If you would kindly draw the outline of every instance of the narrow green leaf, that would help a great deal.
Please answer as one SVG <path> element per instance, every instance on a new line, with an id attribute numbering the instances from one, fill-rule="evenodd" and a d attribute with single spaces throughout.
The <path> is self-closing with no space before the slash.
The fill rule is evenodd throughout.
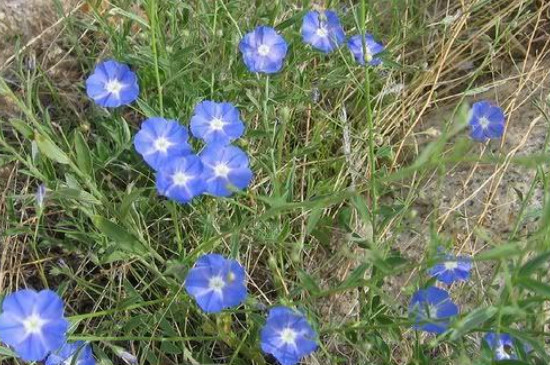
<path id="1" fill-rule="evenodd" d="M 145 249 L 140 241 L 134 236 L 128 232 L 122 227 L 114 223 L 107 219 L 100 216 L 94 216 L 94 223 L 100 232 L 116 243 L 116 248 L 126 252 L 134 253 L 138 254 L 145 253 Z"/>
<path id="2" fill-rule="evenodd" d="M 9 121 L 14 128 L 22 135 L 26 138 L 31 139 L 33 135 L 33 131 L 31 127 L 24 120 L 14 118 L 9 120 Z"/>
<path id="3" fill-rule="evenodd" d="M 341 288 L 346 288 L 355 287 L 359 285 L 362 281 L 364 275 L 366 271 L 369 267 L 370 265 L 366 263 L 364 263 L 360 265 L 350 273 L 346 279 L 338 286 Z"/>
<path id="4" fill-rule="evenodd" d="M 549 297 L 550 299 L 550 285 L 525 277 L 521 277 L 517 282 L 521 286 L 542 296 Z"/>
<path id="5" fill-rule="evenodd" d="M 519 255 L 522 251 L 518 243 L 510 243 L 508 244 L 503 244 L 483 252 L 476 256 L 475 260 L 479 261 L 501 259 Z"/>
<path id="6" fill-rule="evenodd" d="M 38 147 L 43 154 L 52 160 L 61 164 L 69 164 L 70 160 L 68 156 L 57 146 L 47 138 L 35 132 L 35 140 Z"/>
<path id="7" fill-rule="evenodd" d="M 81 171 L 89 176 L 91 174 L 92 170 L 91 156 L 89 148 L 85 140 L 83 135 L 77 131 L 74 136 L 75 149 L 76 151 L 77 164 Z"/>
<path id="8" fill-rule="evenodd" d="M 466 316 L 456 322 L 450 336 L 451 341 L 457 340 L 475 328 L 480 327 L 488 320 L 495 316 L 498 311 L 497 307 L 490 307 L 484 308 L 479 308 L 471 312 Z"/>
<path id="9" fill-rule="evenodd" d="M 531 275 L 541 266 L 549 262 L 550 260 L 550 252 L 546 252 L 530 260 L 521 267 L 518 276 L 524 276 L 526 277 Z"/>
<path id="10" fill-rule="evenodd" d="M 321 292 L 321 288 L 318 285 L 314 278 L 306 272 L 302 270 L 298 270 L 298 276 L 301 282 L 303 287 L 311 293 L 309 294 L 316 294 Z"/>

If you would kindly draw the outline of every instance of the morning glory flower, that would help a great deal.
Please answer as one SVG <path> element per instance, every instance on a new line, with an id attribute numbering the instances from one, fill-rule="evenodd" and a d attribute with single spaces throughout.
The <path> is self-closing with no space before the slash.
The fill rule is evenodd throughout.
<path id="1" fill-rule="evenodd" d="M 297 363 L 304 357 L 312 353 L 317 349 L 316 334 L 315 332 L 303 314 L 288 307 L 279 306 L 273 308 L 269 311 L 266 323 L 261 331 L 261 347 L 264 352 L 272 355 L 283 365 L 293 365 Z"/>
<path id="2" fill-rule="evenodd" d="M 465 281 L 469 278 L 472 265 L 470 258 L 462 256 L 455 257 L 451 255 L 441 255 L 441 261 L 428 270 L 429 275 L 435 278 L 439 281 L 449 285 L 456 281 Z"/>
<path id="3" fill-rule="evenodd" d="M 247 295 L 245 279 L 245 271 L 241 265 L 236 261 L 231 259 L 227 259 L 218 254 L 205 254 L 199 258 L 194 266 L 189 272 L 185 280 L 184 287 L 189 294 L 194 297 L 197 303 L 202 310 L 208 313 L 215 313 L 227 308 L 238 306 L 244 301 Z"/>
<path id="4" fill-rule="evenodd" d="M 75 342 L 64 344 L 61 348 L 49 355 L 45 364 L 46 365 L 96 365 L 91 346 L 81 341 L 77 341 Z"/>
<path id="5" fill-rule="evenodd" d="M 250 183 L 253 177 L 252 172 L 249 167 L 249 161 L 247 155 L 239 148 L 234 146 L 208 145 L 200 155 L 204 168 L 204 173 L 203 177 L 206 185 L 206 192 L 217 197 L 226 197 L 233 194 L 229 187 L 232 186 L 237 189 L 241 190 L 247 187 Z"/>
<path id="6" fill-rule="evenodd" d="M 278 72 L 282 67 L 288 48 L 287 44 L 283 37 L 278 34 L 275 29 L 267 26 L 259 26 L 253 31 L 245 35 L 239 44 L 239 48 L 243 56 L 244 62 L 248 69 L 252 72 L 264 73 L 269 74 Z"/>
<path id="7" fill-rule="evenodd" d="M 0 340 L 13 348 L 16 354 L 25 361 L 41 361 L 52 351 L 57 349 L 64 344 L 69 323 L 64 317 L 64 302 L 55 292 L 48 290 L 37 291 L 22 289 L 6 296 L 2 304 L 2 313 L 0 317 Z"/>
<path id="8" fill-rule="evenodd" d="M 374 37 L 370 34 L 366 33 L 364 37 L 360 35 L 356 35 L 352 37 L 348 40 L 348 47 L 352 53 L 357 63 L 365 66 L 365 62 L 372 66 L 376 66 L 382 63 L 382 60 L 378 57 L 375 56 L 383 51 L 384 51 L 384 46 L 381 44 L 375 41 Z M 363 39 L 365 40 L 365 48 L 366 54 L 364 54 L 363 49 Z"/>
<path id="9" fill-rule="evenodd" d="M 94 72 L 90 75 L 86 81 L 86 87 L 87 95 L 95 101 L 95 103 L 103 107 L 118 107 L 122 105 L 126 105 L 136 100 L 139 94 L 139 88 L 136 75 L 127 65 L 119 63 L 113 60 L 107 60 L 100 63 L 95 67 Z"/>
<path id="10" fill-rule="evenodd" d="M 46 188 L 45 184 L 40 184 L 37 189 L 36 193 L 35 194 L 35 201 L 40 210 L 41 209 L 42 209 L 44 205 L 44 201 L 46 196 Z"/>
<path id="11" fill-rule="evenodd" d="M 505 116 L 502 109 L 488 101 L 481 101 L 473 104 L 471 109 L 469 123 L 471 130 L 470 136 L 475 140 L 483 142 L 488 139 L 495 138 L 499 138 L 503 135 L 505 124 Z"/>
<path id="12" fill-rule="evenodd" d="M 314 11 L 310 11 L 304 16 L 301 31 L 302 37 L 304 42 L 325 53 L 331 52 L 339 47 L 345 40 L 345 34 L 338 17 L 334 11 L 328 10 L 320 12 Z"/>
<path id="13" fill-rule="evenodd" d="M 501 360 L 514 360 L 518 359 L 517 355 L 514 352 L 518 345 L 518 343 L 511 335 L 503 333 L 499 334 L 493 333 L 487 333 L 484 338 L 484 340 L 489 346 L 494 353 L 494 360 L 500 361 Z"/>
<path id="14" fill-rule="evenodd" d="M 458 314 L 458 307 L 452 301 L 446 291 L 432 286 L 425 289 L 419 290 L 413 294 L 409 307 L 409 315 L 414 319 L 415 323 L 413 326 L 414 329 L 420 329 L 429 332 L 439 334 L 445 332 L 449 325 L 450 318 Z"/>
<path id="15" fill-rule="evenodd" d="M 231 103 L 225 102 L 219 103 L 211 101 L 203 101 L 196 106 L 190 124 L 190 128 L 192 133 L 195 137 L 203 139 L 208 144 L 216 144 L 225 145 L 242 136 L 245 128 L 243 123 L 240 118 L 239 110 Z"/>
<path id="16" fill-rule="evenodd" d="M 175 158 L 181 157 L 192 153 L 191 147 L 188 143 L 189 136 L 186 128 L 174 120 L 169 120 L 158 117 L 153 117 L 144 121 L 134 139 L 134 146 L 137 152 L 140 153 L 149 166 L 156 170 L 160 169 L 163 165 Z"/>
<path id="17" fill-rule="evenodd" d="M 196 196 L 204 193 L 204 182 L 202 177 L 203 167 L 200 159 L 195 155 L 191 154 L 186 156 L 175 158 L 163 165 L 161 169 L 157 171 L 156 180 L 157 189 L 160 194 L 180 203 L 188 203 Z"/>

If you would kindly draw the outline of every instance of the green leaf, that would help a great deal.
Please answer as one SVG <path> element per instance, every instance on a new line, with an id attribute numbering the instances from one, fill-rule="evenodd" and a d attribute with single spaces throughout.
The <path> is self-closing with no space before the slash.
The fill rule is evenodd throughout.
<path id="1" fill-rule="evenodd" d="M 15 118 L 9 120 L 13 127 L 22 135 L 26 138 L 31 139 L 33 135 L 33 131 L 31 127 L 24 121 L 20 119 L 15 119 Z"/>
<path id="2" fill-rule="evenodd" d="M 530 260 L 521 267 L 519 271 L 518 276 L 529 276 L 535 272 L 539 267 L 549 262 L 550 260 L 550 252 L 546 252 Z"/>
<path id="3" fill-rule="evenodd" d="M 455 323 L 454 328 L 452 332 L 450 337 L 451 341 L 457 340 L 475 328 L 480 327 L 487 321 L 493 317 L 498 312 L 497 308 L 492 306 L 485 308 L 479 308 L 471 312 L 466 316 Z"/>
<path id="4" fill-rule="evenodd" d="M 544 296 L 550 298 L 550 285 L 525 277 L 522 277 L 517 280 L 518 284 L 524 288 L 534 292 L 542 296 Z"/>
<path id="5" fill-rule="evenodd" d="M 341 288 L 349 288 L 359 286 L 363 280 L 364 275 L 366 271 L 369 267 L 370 265 L 366 263 L 364 263 L 360 265 L 351 273 L 348 276 L 339 286 Z"/>
<path id="6" fill-rule="evenodd" d="M 516 256 L 522 253 L 521 248 L 518 243 L 510 243 L 508 244 L 504 244 L 493 248 L 481 253 L 476 256 L 475 260 L 478 261 L 491 260 L 508 258 L 509 257 Z"/>
<path id="7" fill-rule="evenodd" d="M 75 149 L 76 151 L 77 164 L 81 171 L 87 175 L 91 175 L 92 169 L 91 156 L 89 148 L 82 134 L 77 131 L 74 136 Z"/>
<path id="8" fill-rule="evenodd" d="M 128 232 L 122 227 L 114 223 L 107 219 L 100 216 L 95 216 L 93 220 L 95 225 L 99 231 L 105 235 L 110 239 L 116 243 L 116 248 L 126 252 L 138 254 L 147 253 L 142 243 L 134 236 Z"/>
<path id="9" fill-rule="evenodd" d="M 35 132 L 35 140 L 38 147 L 42 153 L 50 159 L 61 164 L 69 164 L 70 160 L 68 156 L 57 146 L 47 138 Z"/>
<path id="10" fill-rule="evenodd" d="M 550 356 L 546 352 L 544 346 L 540 342 L 533 338 L 525 334 L 525 332 L 523 331 L 516 330 L 512 328 L 507 328 L 506 331 L 508 333 L 525 344 L 526 343 L 530 345 L 547 364 L 550 363 Z"/>
<path id="11" fill-rule="evenodd" d="M 98 204 L 102 203 L 91 194 L 85 191 L 80 189 L 66 188 L 61 188 L 51 193 L 51 197 L 54 199 L 70 199 L 93 204 Z"/>
<path id="12" fill-rule="evenodd" d="M 115 7 L 109 11 L 110 14 L 122 16 L 134 21 L 139 24 L 145 29 L 150 29 L 149 25 L 145 19 L 131 12 L 129 12 L 117 7 Z"/>
<path id="13" fill-rule="evenodd" d="M 306 272 L 302 270 L 298 270 L 298 276 L 301 282 L 303 287 L 311 293 L 309 294 L 316 294 L 321 292 L 321 288 L 318 285 L 314 278 Z"/>
<path id="14" fill-rule="evenodd" d="M 312 234 L 311 233 L 316 227 L 318 222 L 322 215 L 323 211 L 322 209 L 313 209 L 311 213 L 308 217 L 306 228 L 306 235 Z"/>

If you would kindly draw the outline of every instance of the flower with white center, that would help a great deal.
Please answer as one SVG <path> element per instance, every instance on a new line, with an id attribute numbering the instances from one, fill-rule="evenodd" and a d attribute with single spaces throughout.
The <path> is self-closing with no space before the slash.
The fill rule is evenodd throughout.
<path id="1" fill-rule="evenodd" d="M 384 51 L 384 46 L 381 44 L 375 41 L 374 37 L 371 34 L 367 33 L 364 36 L 356 35 L 350 38 L 348 42 L 348 46 L 357 63 L 363 65 L 368 64 L 371 66 L 375 66 L 380 65 L 382 61 L 377 55 Z"/>
<path id="2" fill-rule="evenodd" d="M 188 142 L 189 135 L 187 129 L 175 120 L 170 120 L 158 117 L 145 119 L 134 139 L 134 146 L 137 152 L 141 154 L 146 163 L 154 169 L 158 170 L 171 160 L 191 154 L 192 150 Z"/>
<path id="3" fill-rule="evenodd" d="M 244 62 L 248 69 L 252 72 L 264 73 L 269 74 L 279 72 L 282 67 L 288 50 L 288 46 L 284 38 L 277 33 L 275 29 L 265 26 L 259 26 L 253 31 L 245 35 L 239 44 L 239 49 L 242 54 Z"/>
<path id="4" fill-rule="evenodd" d="M 518 347 L 522 345 L 518 340 L 514 338 L 510 335 L 506 333 L 502 333 L 498 334 L 493 332 L 489 332 L 484 336 L 484 340 L 487 344 L 494 354 L 494 360 L 498 361 L 505 360 L 518 360 L 517 351 Z M 523 349 L 525 352 L 529 352 L 529 347 L 524 344 Z"/>
<path id="5" fill-rule="evenodd" d="M 190 124 L 191 133 L 196 137 L 201 139 L 207 144 L 227 145 L 243 135 L 245 129 L 244 124 L 240 118 L 240 112 L 232 103 L 224 102 L 217 102 L 206 100 L 196 105 Z"/>
<path id="6" fill-rule="evenodd" d="M 23 320 L 23 324 L 28 335 L 29 334 L 41 334 L 43 326 L 47 323 L 47 320 L 42 319 L 37 313 L 32 313 L 31 315 Z"/>
<path id="7" fill-rule="evenodd" d="M 225 123 L 222 118 L 214 117 L 210 122 L 210 128 L 214 131 L 218 131 L 223 130 Z"/>
<path id="8" fill-rule="evenodd" d="M 162 195 L 167 197 L 172 200 L 182 203 L 189 203 L 195 197 L 204 192 L 204 181 L 202 177 L 203 169 L 201 161 L 196 155 L 191 154 L 181 157 L 174 158 L 161 166 L 156 175 L 156 183 L 158 192 Z"/>
<path id="9" fill-rule="evenodd" d="M 317 334 L 302 313 L 287 307 L 278 306 L 271 309 L 268 314 L 266 322 L 261 331 L 260 337 L 261 347 L 264 352 L 272 355 L 283 365 L 292 365 L 297 363 L 304 357 L 314 352 L 318 346 L 316 338 Z"/>
<path id="10" fill-rule="evenodd" d="M 428 274 L 439 281 L 449 285 L 457 281 L 465 281 L 469 279 L 472 266 L 472 263 L 470 258 L 462 256 L 454 256 L 446 254 L 439 254 L 439 262 L 428 270 Z"/>
<path id="11" fill-rule="evenodd" d="M 25 361 L 41 361 L 52 351 L 57 349 L 65 342 L 68 322 L 64 317 L 64 304 L 62 300 L 55 292 L 48 290 L 37 291 L 24 289 L 13 293 L 6 296 L 2 304 L 2 313 L 0 317 L 0 340 L 12 348 L 19 357 Z"/>
<path id="12" fill-rule="evenodd" d="M 419 290 L 413 294 L 409 307 L 409 315 L 414 322 L 413 328 L 432 333 L 440 334 L 446 331 L 449 325 L 450 319 L 458 314 L 458 307 L 452 301 L 446 291 L 432 286 L 423 290 Z"/>
<path id="13" fill-rule="evenodd" d="M 75 342 L 65 343 L 62 347 L 49 355 L 45 364 L 46 365 L 96 365 L 96 363 L 91 346 L 82 341 L 77 341 Z"/>
<path id="14" fill-rule="evenodd" d="M 249 185 L 253 177 L 252 171 L 250 170 L 248 158 L 242 150 L 234 146 L 209 145 L 200 155 L 204 168 L 204 173 L 203 177 L 206 184 L 206 192 L 212 195 L 220 197 L 226 197 L 232 195 L 234 189 L 242 190 Z"/>
<path id="15" fill-rule="evenodd" d="M 310 11 L 304 16 L 302 24 L 301 32 L 303 40 L 305 43 L 322 52 L 327 53 L 334 51 L 345 41 L 345 34 L 337 14 L 331 10 L 327 10 L 323 11 Z"/>
<path id="16" fill-rule="evenodd" d="M 506 118 L 502 109 L 499 107 L 488 101 L 480 101 L 473 104 L 470 113 L 469 123 L 470 127 L 470 135 L 474 140 L 482 142 L 491 139 L 500 138 L 504 132 Z"/>
<path id="17" fill-rule="evenodd" d="M 107 60 L 98 64 L 95 68 L 93 72 L 86 81 L 86 89 L 87 95 L 95 101 L 99 105 L 103 107 L 118 107 L 122 105 L 126 105 L 136 100 L 139 94 L 139 88 L 136 75 L 127 65 L 119 63 L 113 60 Z"/>
<path id="18" fill-rule="evenodd" d="M 185 280 L 184 287 L 189 294 L 194 297 L 200 308 L 206 312 L 211 313 L 221 312 L 224 309 L 238 306 L 245 300 L 247 293 L 245 278 L 245 272 L 243 268 L 237 261 L 225 258 L 218 254 L 207 254 L 200 257 L 187 275 Z"/>
<path id="19" fill-rule="evenodd" d="M 260 44 L 258 48 L 258 53 L 259 55 L 264 57 L 268 56 L 270 52 L 270 48 L 269 46 L 265 44 Z"/>
<path id="20" fill-rule="evenodd" d="M 215 164 L 214 171 L 216 177 L 220 177 L 227 178 L 230 171 L 230 168 L 224 163 L 220 163 L 216 165 Z"/>
<path id="21" fill-rule="evenodd" d="M 154 142 L 154 146 L 156 150 L 157 151 L 162 153 L 165 154 L 169 151 L 168 150 L 173 144 L 170 140 L 165 137 L 158 137 Z"/>
<path id="22" fill-rule="evenodd" d="M 120 99 L 120 93 L 124 86 L 120 81 L 116 79 L 112 79 L 107 82 L 105 86 L 106 91 L 110 93 L 115 94 L 116 98 Z"/>
<path id="23" fill-rule="evenodd" d="M 225 285 L 225 283 L 222 277 L 220 276 L 215 276 L 209 279 L 209 288 L 212 290 L 221 292 L 223 288 Z"/>
<path id="24" fill-rule="evenodd" d="M 282 343 L 294 345 L 297 337 L 297 332 L 291 328 L 285 328 L 281 331 L 280 335 Z"/>

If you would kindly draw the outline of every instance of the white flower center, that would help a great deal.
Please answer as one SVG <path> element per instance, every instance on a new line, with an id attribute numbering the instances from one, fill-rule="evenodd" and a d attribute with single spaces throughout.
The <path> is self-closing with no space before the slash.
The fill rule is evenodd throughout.
<path id="1" fill-rule="evenodd" d="M 154 146 L 156 150 L 161 152 L 166 153 L 168 149 L 172 144 L 169 140 L 164 137 L 160 137 L 154 141 Z"/>
<path id="2" fill-rule="evenodd" d="M 191 178 L 190 176 L 182 172 L 178 172 L 174 174 L 172 178 L 173 179 L 173 183 L 178 186 L 183 186 L 187 184 L 187 183 Z"/>
<path id="3" fill-rule="evenodd" d="M 480 125 L 482 129 L 485 129 L 489 126 L 490 122 L 487 118 L 483 116 L 484 117 L 479 118 L 479 125 Z"/>
<path id="4" fill-rule="evenodd" d="M 210 123 L 210 128 L 213 130 L 222 130 L 225 124 L 225 123 L 223 120 L 223 119 L 216 117 L 217 118 L 213 118 Z"/>
<path id="5" fill-rule="evenodd" d="M 364 58 L 366 62 L 371 62 L 373 58 L 373 54 L 369 47 L 366 44 L 365 47 L 365 54 Z"/>
<path id="6" fill-rule="evenodd" d="M 219 163 L 221 164 L 216 165 L 214 169 L 215 176 L 227 178 L 229 171 L 230 173 L 230 168 L 225 164 L 223 163 Z"/>
<path id="7" fill-rule="evenodd" d="M 291 328 L 287 327 L 280 332 L 280 336 L 281 340 L 284 344 L 295 344 L 296 336 L 297 338 L 297 332 Z"/>
<path id="8" fill-rule="evenodd" d="M 258 47 L 258 51 L 259 55 L 266 57 L 270 52 L 270 47 L 264 44 L 263 44 Z"/>
<path id="9" fill-rule="evenodd" d="M 507 360 L 511 359 L 511 354 L 509 354 L 506 348 L 507 347 L 503 345 L 499 345 L 496 349 L 496 356 L 498 360 Z"/>
<path id="10" fill-rule="evenodd" d="M 428 305 L 427 308 L 427 312 L 428 318 L 434 319 L 438 318 L 437 313 L 438 309 L 439 308 L 433 305 Z"/>
<path id="11" fill-rule="evenodd" d="M 41 318 L 38 314 L 34 313 L 32 315 L 26 318 L 23 322 L 23 324 L 28 334 L 40 334 L 42 330 L 42 328 L 47 322 L 47 321 Z"/>
<path id="12" fill-rule="evenodd" d="M 209 279 L 209 289 L 220 292 L 225 286 L 226 285 L 222 277 L 220 276 L 215 276 Z"/>
<path id="13" fill-rule="evenodd" d="M 105 89 L 110 93 L 118 95 L 123 87 L 123 85 L 119 80 L 115 79 L 110 79 L 105 85 Z"/>
<path id="14" fill-rule="evenodd" d="M 457 261 L 448 261 L 444 263 L 445 270 L 447 271 L 454 270 L 459 266 Z"/>
<path id="15" fill-rule="evenodd" d="M 325 27 L 321 26 L 316 31 L 317 36 L 322 37 L 324 37 L 328 36 L 328 31 Z"/>

